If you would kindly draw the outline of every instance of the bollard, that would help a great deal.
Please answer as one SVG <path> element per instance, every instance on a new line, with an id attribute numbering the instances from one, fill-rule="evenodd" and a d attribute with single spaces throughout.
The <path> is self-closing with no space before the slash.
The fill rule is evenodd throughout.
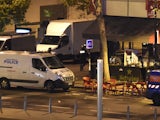
<path id="1" fill-rule="evenodd" d="M 154 120 L 157 120 L 157 108 L 155 108 L 154 113 Z"/>
<path id="2" fill-rule="evenodd" d="M 130 120 L 130 107 L 128 105 L 127 110 L 127 120 Z"/>
<path id="3" fill-rule="evenodd" d="M 103 101 L 102 96 L 103 98 L 103 87 L 102 89 L 103 83 L 103 71 L 102 73 L 103 69 L 103 60 L 102 59 L 98 59 L 97 62 L 97 120 L 102 120 L 103 108 L 103 104 L 102 106 Z"/>
<path id="4" fill-rule="evenodd" d="M 27 109 L 27 96 L 25 96 L 24 99 L 24 111 L 28 110 Z"/>
<path id="5" fill-rule="evenodd" d="M 0 109 L 1 113 L 3 113 L 2 110 L 2 100 L 0 95 Z"/>
<path id="6" fill-rule="evenodd" d="M 74 115 L 72 116 L 77 116 L 78 105 L 77 100 L 76 100 L 74 104 Z"/>
<path id="7" fill-rule="evenodd" d="M 49 101 L 49 113 L 52 113 L 52 98 L 50 98 Z"/>

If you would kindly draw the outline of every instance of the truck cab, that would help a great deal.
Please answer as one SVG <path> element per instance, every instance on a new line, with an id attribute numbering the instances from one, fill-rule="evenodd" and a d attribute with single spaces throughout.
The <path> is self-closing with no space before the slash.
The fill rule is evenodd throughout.
<path id="1" fill-rule="evenodd" d="M 43 40 L 40 44 L 44 44 L 42 45 L 46 44 L 47 45 L 51 45 L 55 46 L 55 49 L 59 49 L 59 48 L 63 47 L 69 43 L 69 36 L 65 35 L 61 36 L 53 36 L 47 35 L 49 36 L 45 36 Z"/>

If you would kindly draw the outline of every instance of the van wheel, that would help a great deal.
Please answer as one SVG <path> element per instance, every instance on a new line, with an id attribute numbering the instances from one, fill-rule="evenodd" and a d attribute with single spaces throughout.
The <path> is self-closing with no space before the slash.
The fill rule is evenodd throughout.
<path id="1" fill-rule="evenodd" d="M 65 91 L 65 92 L 69 90 L 70 87 L 66 84 L 64 84 L 63 87 L 63 91 Z"/>
<path id="2" fill-rule="evenodd" d="M 153 100 L 152 100 L 154 104 L 154 105 L 159 106 L 160 106 L 160 95 L 156 95 L 158 94 L 154 95 Z"/>
<path id="3" fill-rule="evenodd" d="M 67 92 L 69 89 L 69 87 L 64 87 L 63 90 L 65 92 Z"/>
<path id="4" fill-rule="evenodd" d="M 10 88 L 10 84 L 8 79 L 4 78 L 3 77 L 0 81 L 0 88 L 5 89 L 9 89 Z"/>
<path id="5" fill-rule="evenodd" d="M 54 89 L 54 85 L 53 81 L 47 81 L 46 86 L 46 88 L 48 92 L 52 92 Z"/>

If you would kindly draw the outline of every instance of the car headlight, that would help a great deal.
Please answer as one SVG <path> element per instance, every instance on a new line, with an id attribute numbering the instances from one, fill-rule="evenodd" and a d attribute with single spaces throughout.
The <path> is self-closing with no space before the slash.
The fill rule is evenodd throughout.
<path id="1" fill-rule="evenodd" d="M 64 79 L 62 75 L 58 75 L 58 79 L 62 80 L 63 82 L 64 80 Z"/>
<path id="2" fill-rule="evenodd" d="M 64 79 L 62 75 L 56 72 L 55 74 L 57 74 L 57 79 L 59 79 L 63 81 L 64 81 Z"/>

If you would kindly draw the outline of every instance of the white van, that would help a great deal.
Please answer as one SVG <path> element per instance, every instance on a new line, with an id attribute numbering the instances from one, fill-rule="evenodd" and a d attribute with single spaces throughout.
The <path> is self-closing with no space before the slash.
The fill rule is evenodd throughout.
<path id="1" fill-rule="evenodd" d="M 3 88 L 8 89 L 11 87 L 16 87 L 35 88 L 43 88 L 47 89 L 48 92 L 50 92 L 56 88 L 61 88 L 65 91 L 69 89 L 70 86 L 74 86 L 74 83 L 75 77 L 73 72 L 67 68 L 65 68 L 62 62 L 54 55 L 50 53 L 31 53 L 23 51 L 1 51 L 0 54 L 0 87 Z"/>

